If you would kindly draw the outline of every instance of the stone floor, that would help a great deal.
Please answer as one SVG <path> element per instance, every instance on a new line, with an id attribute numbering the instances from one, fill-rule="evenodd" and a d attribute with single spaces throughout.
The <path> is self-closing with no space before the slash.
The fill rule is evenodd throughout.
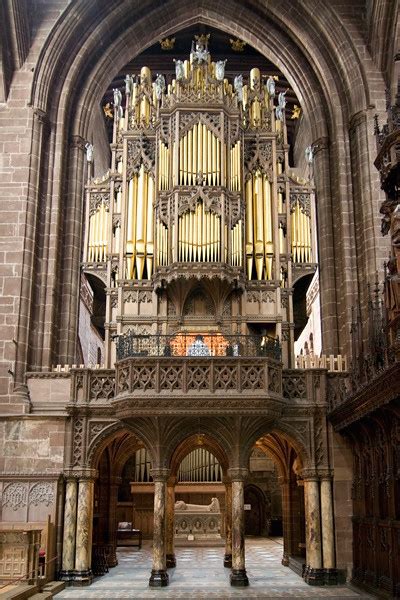
<path id="1" fill-rule="evenodd" d="M 134 549 L 121 549 L 118 553 L 119 564 L 106 575 L 96 579 L 90 587 L 84 588 L 69 587 L 56 596 L 57 600 L 79 598 L 97 598 L 103 600 L 113 599 L 168 598 L 182 598 L 190 600 L 196 598 L 216 598 L 222 600 L 226 598 L 295 598 L 365 599 L 374 597 L 367 594 L 362 594 L 344 586 L 338 587 L 318 588 L 309 586 L 297 575 L 289 569 L 281 565 L 282 543 L 280 539 L 251 539 L 246 539 L 246 567 L 251 586 L 243 589 L 231 587 L 229 581 L 230 570 L 223 567 L 224 547 L 184 547 L 176 548 L 177 568 L 168 570 L 171 584 L 166 588 L 152 590 L 148 585 L 151 568 L 151 542 L 145 542 L 141 551 Z"/>

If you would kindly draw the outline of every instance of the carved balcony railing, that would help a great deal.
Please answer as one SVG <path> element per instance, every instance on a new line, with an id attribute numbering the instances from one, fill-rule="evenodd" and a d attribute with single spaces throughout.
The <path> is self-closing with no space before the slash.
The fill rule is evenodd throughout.
<path id="1" fill-rule="evenodd" d="M 210 396 L 244 395 L 242 400 L 245 405 L 245 396 L 280 396 L 282 392 L 282 364 L 268 357 L 255 357 L 251 358 L 241 357 L 167 357 L 147 356 L 142 358 L 137 356 L 118 361 L 116 365 L 116 391 L 117 397 L 127 396 L 150 396 L 161 394 L 165 396 L 199 395 Z"/>
<path id="2" fill-rule="evenodd" d="M 117 346 L 117 360 L 133 357 L 199 357 L 203 358 L 220 357 L 268 357 L 278 361 L 281 361 L 281 346 L 279 340 L 268 336 L 208 334 L 200 335 L 184 333 L 169 335 L 136 335 L 132 332 L 118 337 Z"/>

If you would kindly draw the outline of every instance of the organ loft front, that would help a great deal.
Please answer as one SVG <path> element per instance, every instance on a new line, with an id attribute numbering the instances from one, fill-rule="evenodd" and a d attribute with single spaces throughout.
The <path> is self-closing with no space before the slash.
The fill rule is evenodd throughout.
<path id="1" fill-rule="evenodd" d="M 229 80 L 225 75 L 226 60 L 213 61 L 208 48 L 208 35 L 196 36 L 187 60 L 175 60 L 175 77 L 169 81 L 143 65 L 139 75 L 126 75 L 124 90 L 114 88 L 111 166 L 103 178 L 91 178 L 92 146 L 88 146 L 89 179 L 86 188 L 86 211 L 83 271 L 92 283 L 95 279 L 105 288 L 105 329 L 104 365 L 111 369 L 117 359 L 130 355 L 188 356 L 197 350 L 213 356 L 230 356 L 270 354 L 289 367 L 294 367 L 294 337 L 293 286 L 301 277 L 314 273 L 316 266 L 314 199 L 311 178 L 301 181 L 290 172 L 285 110 L 286 90 L 277 93 L 275 78 L 256 67 Z"/>

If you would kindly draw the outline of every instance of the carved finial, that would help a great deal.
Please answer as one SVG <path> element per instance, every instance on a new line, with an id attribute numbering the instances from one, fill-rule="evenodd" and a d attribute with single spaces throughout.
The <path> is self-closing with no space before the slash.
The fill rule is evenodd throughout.
<path id="1" fill-rule="evenodd" d="M 246 45 L 247 45 L 246 42 L 243 41 L 238 38 L 234 38 L 236 39 L 230 39 L 231 49 L 236 52 L 243 52 Z"/>
<path id="2" fill-rule="evenodd" d="M 107 118 L 113 118 L 113 114 L 110 102 L 108 102 L 103 106 L 103 110 L 104 114 Z"/>
<path id="3" fill-rule="evenodd" d="M 174 38 L 165 38 L 161 40 L 160 41 L 160 45 L 162 50 L 167 51 L 172 50 L 174 47 L 176 39 Z"/>
<path id="4" fill-rule="evenodd" d="M 300 107 L 295 104 L 293 107 L 292 112 L 291 119 L 299 119 L 301 114 L 301 107 Z"/>

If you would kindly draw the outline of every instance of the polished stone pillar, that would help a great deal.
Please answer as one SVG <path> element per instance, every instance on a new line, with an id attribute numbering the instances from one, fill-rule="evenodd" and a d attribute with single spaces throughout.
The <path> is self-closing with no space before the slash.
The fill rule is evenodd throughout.
<path id="1" fill-rule="evenodd" d="M 174 523 L 175 499 L 175 493 L 176 477 L 170 477 L 167 482 L 166 521 L 166 564 L 167 568 L 172 568 L 176 567 L 176 559 L 174 549 L 174 536 L 175 532 Z"/>
<path id="2" fill-rule="evenodd" d="M 153 564 L 149 583 L 150 587 L 163 587 L 168 585 L 169 579 L 166 567 L 166 495 L 167 481 L 169 473 L 169 469 L 152 469 L 151 472 L 154 484 L 154 521 L 153 544 Z"/>
<path id="3" fill-rule="evenodd" d="M 224 567 L 231 568 L 232 566 L 232 484 L 229 478 L 224 478 L 223 482 L 225 486 L 225 548 L 224 563 Z"/>
<path id="4" fill-rule="evenodd" d="M 117 533 L 117 513 L 118 491 L 119 486 L 122 481 L 122 477 L 110 477 L 109 498 L 108 540 L 111 547 L 111 552 L 107 556 L 108 567 L 113 567 L 117 565 L 118 561 L 116 553 Z"/>
<path id="5" fill-rule="evenodd" d="M 324 572 L 322 566 L 321 531 L 320 510 L 320 499 L 319 480 L 317 475 L 311 475 L 304 478 L 305 508 L 306 532 L 306 567 L 304 575 L 305 581 L 311 585 L 324 585 Z"/>
<path id="6" fill-rule="evenodd" d="M 248 586 L 249 582 L 247 576 L 245 566 L 245 549 L 244 526 L 244 480 L 248 473 L 246 469 L 229 469 L 228 473 L 232 482 L 232 571 L 230 581 L 232 586 L 241 587 Z"/>
<path id="7" fill-rule="evenodd" d="M 92 541 L 93 519 L 94 479 L 87 477 L 82 477 L 79 479 L 78 496 L 77 521 L 76 541 L 75 564 L 74 583 L 77 585 L 88 585 L 92 582 L 93 578 L 91 567 Z"/>
<path id="8" fill-rule="evenodd" d="M 321 479 L 320 489 L 321 497 L 321 513 L 322 535 L 322 544 L 323 566 L 325 573 L 325 584 L 336 584 L 338 581 L 338 573 L 336 568 L 335 555 L 334 525 L 333 510 L 332 487 L 331 476 L 323 476 Z"/>
<path id="9" fill-rule="evenodd" d="M 77 512 L 77 492 L 78 486 L 77 479 L 73 477 L 66 478 L 65 495 L 64 522 L 63 536 L 62 559 L 62 569 L 60 575 L 60 579 L 64 581 L 72 581 L 74 573 L 75 559 L 76 518 Z"/>
<path id="10" fill-rule="evenodd" d="M 291 540 L 292 535 L 291 520 L 290 491 L 290 480 L 282 477 L 279 477 L 279 483 L 281 484 L 282 500 L 283 528 L 283 554 L 281 563 L 284 567 L 289 565 L 289 560 Z"/>

